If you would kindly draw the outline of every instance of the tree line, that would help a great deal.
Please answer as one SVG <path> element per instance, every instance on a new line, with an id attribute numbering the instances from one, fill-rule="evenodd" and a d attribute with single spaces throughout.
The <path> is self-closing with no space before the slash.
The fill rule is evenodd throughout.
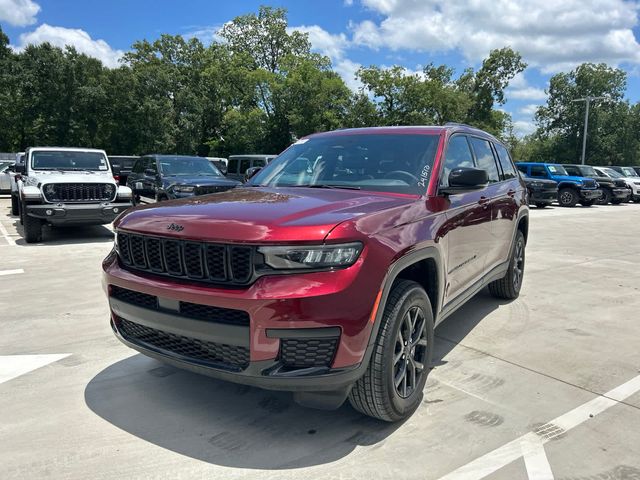
<path id="1" fill-rule="evenodd" d="M 61 49 L 48 44 L 30 45 L 17 53 L 9 47 L 9 40 L 0 27 L 0 151 L 17 151 L 33 145 L 81 146 L 101 148 L 112 154 L 172 153 L 223 156 L 239 153 L 279 153 L 296 139 L 317 131 L 366 126 L 467 123 L 486 130 L 505 140 L 523 160 L 574 159 L 581 121 L 579 104 L 566 104 L 570 96 L 613 90 L 612 103 L 605 108 L 598 107 L 591 120 L 597 132 L 590 147 L 617 155 L 620 164 L 638 156 L 637 140 L 621 115 L 638 117 L 638 107 L 622 100 L 626 79 L 623 72 L 604 66 L 587 65 L 571 73 L 552 78 L 549 103 L 538 110 L 539 131 L 521 141 L 514 136 L 511 117 L 499 107 L 505 103 L 505 91 L 511 79 L 527 67 L 519 54 L 508 47 L 491 51 L 478 69 L 467 68 L 459 74 L 447 66 L 428 64 L 419 72 L 410 72 L 402 67 L 363 66 L 355 73 L 361 87 L 354 93 L 334 70 L 328 57 L 313 52 L 307 33 L 288 30 L 286 9 L 262 7 L 255 13 L 239 16 L 222 26 L 217 40 L 206 46 L 196 38 L 187 39 L 179 35 L 162 35 L 156 41 L 141 40 L 134 43 L 117 68 L 106 68 L 100 61 L 68 47 Z"/>

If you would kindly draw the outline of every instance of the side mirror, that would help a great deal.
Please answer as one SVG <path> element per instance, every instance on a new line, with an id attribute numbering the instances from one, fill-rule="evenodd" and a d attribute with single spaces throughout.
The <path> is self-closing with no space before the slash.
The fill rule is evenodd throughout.
<path id="1" fill-rule="evenodd" d="M 26 174 L 26 165 L 24 164 L 16 164 L 15 167 L 15 172 L 18 174 Z"/>
<path id="2" fill-rule="evenodd" d="M 488 176 L 486 171 L 482 169 L 470 168 L 459 168 L 451 171 L 448 180 L 449 186 L 440 189 L 440 192 L 447 195 L 465 193 L 484 189 L 488 184 Z"/>
<path id="3" fill-rule="evenodd" d="M 262 168 L 263 167 L 252 167 L 248 169 L 247 170 L 245 174 L 245 180 L 249 180 L 250 179 L 258 173 Z"/>

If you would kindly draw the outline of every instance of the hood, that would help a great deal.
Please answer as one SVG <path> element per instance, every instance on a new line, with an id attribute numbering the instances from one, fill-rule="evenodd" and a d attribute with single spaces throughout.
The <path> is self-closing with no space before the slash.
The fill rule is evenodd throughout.
<path id="1" fill-rule="evenodd" d="M 581 183 L 588 178 L 584 177 L 574 176 L 554 175 L 553 177 L 557 182 L 566 181 L 578 183 Z"/>
<path id="2" fill-rule="evenodd" d="M 97 172 L 93 173 L 83 172 L 72 172 L 50 171 L 34 171 L 29 177 L 34 177 L 38 179 L 38 183 L 46 184 L 51 183 L 108 183 L 115 184 L 115 180 L 110 172 Z"/>
<path id="3" fill-rule="evenodd" d="M 172 185 L 205 186 L 232 186 L 242 184 L 240 182 L 222 177 L 196 175 L 192 176 L 184 176 L 164 176 L 163 181 L 165 185 Z"/>
<path id="4" fill-rule="evenodd" d="M 604 184 L 613 185 L 614 183 L 614 179 L 608 177 L 602 176 L 593 176 L 589 177 L 586 177 L 594 180 L 600 184 Z"/>
<path id="5" fill-rule="evenodd" d="M 234 189 L 212 195 L 164 202 L 134 209 L 116 221 L 115 227 L 135 232 L 197 240 L 229 242 L 321 242 L 334 227 L 340 223 L 386 209 L 415 203 L 415 197 L 410 197 L 335 189 L 283 188 L 276 189 L 248 187 Z M 182 231 L 168 230 L 171 224 L 182 226 Z"/>

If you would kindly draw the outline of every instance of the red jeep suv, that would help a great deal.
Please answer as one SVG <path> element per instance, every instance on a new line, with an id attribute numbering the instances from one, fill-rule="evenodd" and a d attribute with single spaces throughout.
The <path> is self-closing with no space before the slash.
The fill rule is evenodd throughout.
<path id="1" fill-rule="evenodd" d="M 505 147 L 491 135 L 465 125 L 449 124 L 439 127 L 388 127 L 340 130 L 312 135 L 296 142 L 240 188 L 205 196 L 130 209 L 115 222 L 116 246 L 103 262 L 105 289 L 109 298 L 112 328 L 120 341 L 144 354 L 176 366 L 221 379 L 265 388 L 291 391 L 299 404 L 321 408 L 338 408 L 347 397 L 359 412 L 391 422 L 409 416 L 420 403 L 434 346 L 434 327 L 487 285 L 495 297 L 512 299 L 518 296 L 522 283 L 528 227 L 527 192 Z"/>

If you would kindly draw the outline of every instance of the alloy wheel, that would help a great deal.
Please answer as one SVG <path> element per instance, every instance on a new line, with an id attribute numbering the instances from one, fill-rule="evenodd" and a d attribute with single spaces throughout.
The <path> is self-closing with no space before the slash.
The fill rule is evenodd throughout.
<path id="1" fill-rule="evenodd" d="M 393 380 L 396 393 L 403 398 L 407 398 L 413 394 L 424 373 L 427 350 L 427 338 L 426 319 L 423 310 L 417 306 L 412 306 L 404 315 L 396 339 L 393 360 Z"/>
<path id="2" fill-rule="evenodd" d="M 523 275 L 525 258 L 524 255 L 524 244 L 522 240 L 523 239 L 519 239 L 515 246 L 514 256 L 513 277 L 513 285 L 516 290 L 519 290 L 522 281 Z"/>

